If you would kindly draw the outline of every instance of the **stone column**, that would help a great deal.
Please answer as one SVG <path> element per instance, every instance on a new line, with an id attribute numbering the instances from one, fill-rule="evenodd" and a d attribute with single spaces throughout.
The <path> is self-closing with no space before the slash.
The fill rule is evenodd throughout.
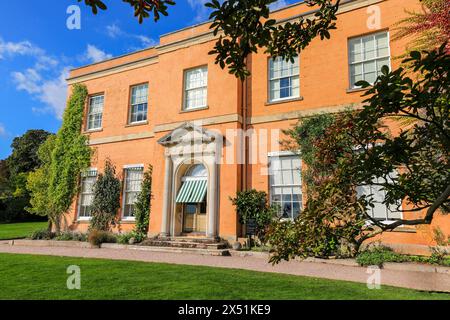
<path id="1" fill-rule="evenodd" d="M 169 231 L 170 226 L 169 221 L 170 221 L 171 205 L 172 201 L 171 196 L 172 182 L 172 178 L 173 164 L 170 155 L 166 155 L 165 162 L 165 176 L 164 180 L 163 207 L 162 217 L 161 230 L 161 236 L 166 237 L 170 235 L 170 229 Z"/>
<path id="2" fill-rule="evenodd" d="M 213 238 L 217 236 L 216 228 L 217 210 L 216 196 L 217 192 L 217 165 L 214 160 L 213 160 L 210 166 L 209 186 L 208 191 L 208 225 L 207 236 Z"/>

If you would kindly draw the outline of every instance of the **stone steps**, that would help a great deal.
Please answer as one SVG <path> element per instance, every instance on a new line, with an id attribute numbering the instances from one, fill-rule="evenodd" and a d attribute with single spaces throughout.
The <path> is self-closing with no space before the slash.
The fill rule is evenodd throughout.
<path id="1" fill-rule="evenodd" d="M 227 249 L 227 244 L 223 242 L 216 242 L 198 241 L 194 241 L 185 239 L 181 240 L 179 239 L 175 240 L 157 239 L 149 239 L 140 244 L 142 246 L 160 247 L 173 248 L 199 249 L 216 250 Z"/>

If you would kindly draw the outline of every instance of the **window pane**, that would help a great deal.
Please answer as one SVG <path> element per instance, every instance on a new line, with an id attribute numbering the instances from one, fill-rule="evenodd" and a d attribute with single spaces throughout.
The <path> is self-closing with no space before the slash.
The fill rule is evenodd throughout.
<path id="1" fill-rule="evenodd" d="M 357 39 L 351 39 L 349 42 L 349 49 L 350 53 L 349 54 L 351 63 L 356 62 L 358 62 L 362 60 L 362 50 L 361 39 L 359 38 L 355 38 Z"/>
<path id="2" fill-rule="evenodd" d="M 96 129 L 101 128 L 102 124 L 102 116 L 104 100 L 104 96 L 100 96 L 95 96 L 90 98 L 89 106 L 88 121 L 88 129 Z"/>
<path id="3" fill-rule="evenodd" d="M 372 59 L 374 59 L 376 56 L 375 44 L 375 40 L 373 36 L 367 36 L 369 37 L 364 37 L 362 41 L 363 41 L 364 57 L 365 60 Z"/>
<path id="4" fill-rule="evenodd" d="M 294 57 L 294 62 L 286 61 L 278 57 L 270 59 L 269 64 L 269 92 L 270 100 L 274 100 L 292 97 L 299 97 L 299 63 L 298 57 Z"/>

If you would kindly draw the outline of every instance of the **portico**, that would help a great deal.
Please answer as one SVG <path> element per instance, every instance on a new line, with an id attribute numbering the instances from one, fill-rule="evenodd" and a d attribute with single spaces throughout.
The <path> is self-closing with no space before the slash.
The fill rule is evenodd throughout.
<path id="1" fill-rule="evenodd" d="M 220 158 L 222 136 L 218 133 L 200 127 L 192 123 L 185 123 L 162 138 L 157 142 L 165 147 L 165 161 L 163 207 L 160 237 L 183 236 L 203 236 L 209 238 L 214 238 L 218 236 L 219 175 L 218 159 Z"/>

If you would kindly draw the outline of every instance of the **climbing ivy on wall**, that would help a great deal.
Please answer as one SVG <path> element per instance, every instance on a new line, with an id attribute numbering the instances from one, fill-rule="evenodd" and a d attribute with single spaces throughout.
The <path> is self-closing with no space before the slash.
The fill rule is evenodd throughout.
<path id="1" fill-rule="evenodd" d="M 146 237 L 148 230 L 149 226 L 150 212 L 151 208 L 152 188 L 152 181 L 153 167 L 151 164 L 148 169 L 144 174 L 141 191 L 138 196 L 135 205 L 135 218 L 136 222 L 134 232 L 137 243 L 141 241 Z"/>
<path id="2" fill-rule="evenodd" d="M 69 210 L 78 191 L 78 181 L 81 172 L 89 167 L 92 152 L 88 144 L 88 137 L 82 134 L 83 115 L 85 105 L 88 95 L 87 88 L 83 85 L 77 84 L 72 87 L 72 93 L 67 104 L 63 117 L 63 122 L 61 127 L 57 134 L 55 144 L 51 156 L 51 163 L 49 169 L 49 183 L 48 192 L 50 201 L 49 205 L 50 209 L 53 212 L 55 227 L 58 234 L 60 232 L 62 219 L 63 215 Z"/>

